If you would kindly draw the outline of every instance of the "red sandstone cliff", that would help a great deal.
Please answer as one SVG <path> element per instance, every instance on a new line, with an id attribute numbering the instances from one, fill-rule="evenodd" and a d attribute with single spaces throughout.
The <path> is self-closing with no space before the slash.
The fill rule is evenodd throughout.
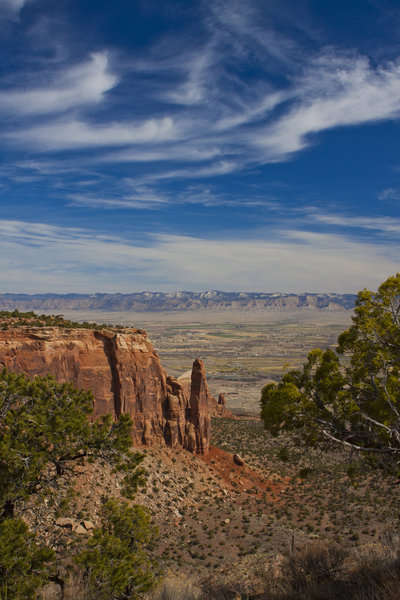
<path id="1" fill-rule="evenodd" d="M 212 410 L 212 400 L 206 384 L 204 367 L 201 360 L 194 361 L 191 381 L 190 392 L 174 378 L 167 376 L 146 333 L 142 330 L 126 329 L 122 332 L 109 329 L 67 329 L 52 327 L 23 327 L 0 331 L 0 366 L 16 372 L 22 372 L 31 377 L 51 374 L 60 382 L 73 382 L 76 387 L 92 390 L 94 398 L 94 416 L 111 413 L 117 416 L 122 413 L 129 413 L 133 420 L 133 434 L 134 444 L 141 445 L 166 444 L 172 447 L 179 445 L 194 452 L 204 453 L 208 451 L 210 439 L 210 417 Z"/>

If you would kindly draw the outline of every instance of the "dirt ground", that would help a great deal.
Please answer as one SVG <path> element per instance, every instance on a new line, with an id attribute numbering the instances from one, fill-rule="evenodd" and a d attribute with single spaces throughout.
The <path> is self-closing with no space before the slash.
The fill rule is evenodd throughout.
<path id="1" fill-rule="evenodd" d="M 264 431 L 259 420 L 247 419 L 213 419 L 213 444 L 208 455 L 196 455 L 179 448 L 156 447 L 145 449 L 144 466 L 147 472 L 147 485 L 135 496 L 134 503 L 143 505 L 149 509 L 160 532 L 151 548 L 163 572 L 194 579 L 215 573 L 248 576 L 250 572 L 254 584 L 260 565 L 276 556 L 287 553 L 292 547 L 301 548 L 312 540 L 330 541 L 352 550 L 379 545 L 388 533 L 400 532 L 398 515 L 399 487 L 395 482 L 367 470 L 344 454 L 307 452 L 290 437 L 273 438 Z M 32 528 L 48 543 L 62 552 L 82 539 L 69 528 L 57 525 L 57 518 L 71 518 L 76 524 L 89 522 L 96 526 L 100 524 L 100 509 L 103 497 L 121 497 L 119 478 L 106 464 L 87 463 L 82 457 L 81 464 L 73 464 L 75 485 L 67 503 L 59 504 L 55 498 L 42 504 L 24 507 L 24 516 Z M 245 462 L 243 466 L 237 465 L 232 457 L 237 452 Z M 66 490 L 61 490 L 61 497 L 66 498 Z"/>

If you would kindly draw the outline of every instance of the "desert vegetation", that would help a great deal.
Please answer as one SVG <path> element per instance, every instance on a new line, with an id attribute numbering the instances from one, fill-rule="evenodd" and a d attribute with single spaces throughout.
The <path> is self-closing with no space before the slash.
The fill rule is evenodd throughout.
<path id="1" fill-rule="evenodd" d="M 103 329 L 110 326 L 104 324 L 99 324 L 92 322 L 84 321 L 80 322 L 64 319 L 63 315 L 58 315 L 36 314 L 34 311 L 22 312 L 16 309 L 12 311 L 0 310 L 0 328 L 4 330 L 16 327 L 58 327 L 68 329 L 82 328 L 89 329 Z M 124 329 L 124 325 L 116 325 L 115 329 Z"/>
<path id="2" fill-rule="evenodd" d="M 132 451 L 130 438 L 131 420 L 126 414 L 114 423 L 110 416 L 98 419 L 93 425 L 88 420 L 92 405 L 91 393 L 77 390 L 70 384 L 58 384 L 50 377 L 30 380 L 23 375 L 10 374 L 4 369 L 0 375 L 0 569 L 0 597 L 10 600 L 35 598 L 37 590 L 52 580 L 64 583 L 62 572 L 68 565 L 78 572 L 93 598 L 127 598 L 138 592 L 147 590 L 155 579 L 155 570 L 144 548 L 151 541 L 153 534 L 150 515 L 145 508 L 103 497 L 98 527 L 84 519 L 81 524 L 78 516 L 62 517 L 68 510 L 68 497 L 73 491 L 70 482 L 76 461 L 84 459 L 108 464 L 111 469 L 120 475 L 121 494 L 131 499 L 143 480 L 143 469 L 139 467 L 143 455 Z M 51 515 L 49 527 L 39 525 L 38 516 L 43 505 Z M 67 538 L 59 534 L 62 528 L 70 528 L 72 536 Z M 93 528 L 92 535 L 86 535 Z"/>
<path id="3" fill-rule="evenodd" d="M 322 543 L 311 543 L 286 555 L 277 557 L 266 564 L 260 576 L 260 585 L 257 593 L 249 594 L 247 589 L 239 580 L 235 583 L 207 578 L 202 581 L 199 587 L 195 587 L 189 583 L 171 579 L 163 582 L 159 590 L 150 597 L 159 600 L 228 600 L 239 598 L 245 598 L 249 600 L 344 600 L 397 600 L 400 581 L 399 559 L 397 549 L 397 541 L 391 540 L 385 545 L 354 556 L 339 546 Z"/>
<path id="4" fill-rule="evenodd" d="M 146 598 L 150 600 L 232 600 L 238 597 L 259 600 L 395 600 L 400 591 L 398 454 L 400 274 L 384 283 L 375 294 L 365 291 L 359 294 L 352 326 L 339 336 L 338 348 L 311 350 L 303 367 L 288 371 L 279 383 L 267 384 L 261 395 L 261 416 L 240 416 L 232 419 L 214 418 L 211 452 L 203 457 L 179 448 L 149 448 L 139 453 L 131 448 L 130 419 L 124 414 L 115 422 L 108 416 L 89 423 L 92 395 L 48 378 L 29 379 L 3 371 L 0 378 L 0 600 L 31 598 L 78 600 Z M 4 320 L 30 326 L 36 315 L 7 313 Z"/>
<path id="5" fill-rule="evenodd" d="M 361 454 L 373 464 L 398 475 L 400 465 L 400 273 L 383 282 L 375 294 L 365 289 L 358 294 L 353 325 L 339 336 L 337 350 L 312 349 L 301 370 L 291 370 L 283 378 L 279 385 L 269 384 L 262 391 L 262 417 L 266 428 L 275 435 L 281 430 L 297 432 L 305 444 L 314 445 L 334 443 Z"/>

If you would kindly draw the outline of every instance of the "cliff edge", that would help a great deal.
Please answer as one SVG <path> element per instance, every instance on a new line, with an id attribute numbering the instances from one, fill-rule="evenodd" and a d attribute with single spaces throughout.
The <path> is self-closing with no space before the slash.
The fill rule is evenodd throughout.
<path id="1" fill-rule="evenodd" d="M 194 452 L 203 454 L 208 452 L 210 440 L 210 418 L 214 401 L 207 388 L 204 366 L 199 359 L 194 362 L 191 379 L 190 390 L 173 377 L 168 377 L 145 331 L 125 328 L 122 332 L 111 329 L 95 329 L 51 327 L 31 327 L 27 326 L 0 330 L 0 366 L 14 372 L 22 372 L 30 377 L 52 375 L 59 382 L 71 382 L 77 387 L 93 391 L 94 407 L 93 417 L 111 413 L 116 417 L 122 413 L 128 413 L 133 419 L 133 445 L 167 445 L 171 447 L 180 446 Z"/>

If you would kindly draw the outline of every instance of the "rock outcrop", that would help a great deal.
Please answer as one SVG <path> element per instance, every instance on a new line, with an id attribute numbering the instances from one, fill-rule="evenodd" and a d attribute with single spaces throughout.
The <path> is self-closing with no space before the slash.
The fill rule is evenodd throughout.
<path id="1" fill-rule="evenodd" d="M 213 396 L 209 390 L 206 380 L 204 369 L 201 368 L 202 361 L 198 361 L 197 365 L 195 360 L 192 371 L 188 371 L 182 374 L 177 380 L 190 397 L 191 393 L 192 383 L 194 380 L 194 389 L 197 385 L 201 390 L 201 395 L 207 399 L 208 412 L 210 417 L 235 418 L 233 414 L 226 406 L 226 400 L 224 394 L 220 393 L 218 399 Z"/>
<path id="2" fill-rule="evenodd" d="M 210 437 L 211 431 L 210 426 L 209 407 L 209 399 L 212 398 L 207 385 L 204 365 L 201 360 L 196 359 L 193 364 L 191 380 L 190 407 L 190 420 L 193 425 L 193 438 L 191 443 L 195 448 L 199 448 L 201 453 L 204 453 L 208 447 L 207 441 Z"/>
<path id="3" fill-rule="evenodd" d="M 227 418 L 232 418 L 234 416 L 230 410 L 226 408 L 226 399 L 223 393 L 220 393 L 217 400 L 213 397 L 211 401 L 212 405 L 212 416 Z"/>
<path id="4" fill-rule="evenodd" d="M 129 413 L 133 420 L 133 440 L 135 445 L 165 444 L 172 447 L 181 446 L 197 453 L 207 453 L 210 440 L 210 417 L 213 411 L 211 396 L 208 391 L 203 363 L 199 360 L 194 361 L 190 389 L 174 378 L 167 376 L 145 331 L 125 328 L 122 332 L 111 329 L 68 329 L 52 327 L 21 327 L 16 329 L 0 330 L 0 368 L 5 367 L 11 371 L 24 373 L 31 377 L 52 374 L 58 382 L 72 382 L 76 387 L 92 390 L 94 398 L 94 417 L 111 413 L 116 417 L 122 413 Z"/>

